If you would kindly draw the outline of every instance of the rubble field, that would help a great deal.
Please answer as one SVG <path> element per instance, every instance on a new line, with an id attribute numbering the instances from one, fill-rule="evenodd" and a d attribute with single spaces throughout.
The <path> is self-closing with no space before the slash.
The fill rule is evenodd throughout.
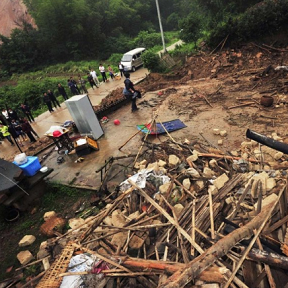
<path id="1" fill-rule="evenodd" d="M 40 244 L 38 253 L 31 254 L 29 250 L 30 241 L 35 241 L 33 235 L 20 241 L 25 249 L 17 257 L 22 266 L 18 271 L 25 271 L 28 265 L 37 265 L 39 273 L 30 279 L 23 287 L 157 287 L 161 288 L 190 287 L 198 288 L 243 287 L 288 287 L 287 178 L 288 158 L 285 153 L 246 137 L 246 130 L 254 131 L 268 138 L 273 145 L 279 144 L 285 152 L 288 139 L 286 126 L 287 118 L 287 50 L 252 43 L 237 50 L 225 50 L 212 54 L 202 52 L 188 58 L 182 67 L 167 75 L 151 74 L 137 86 L 144 96 L 138 103 L 142 113 L 151 119 L 151 127 L 157 122 L 180 118 L 188 127 L 159 137 L 144 136 L 136 143 L 132 136 L 123 146 L 133 154 L 111 159 L 103 167 L 105 171 L 96 199 L 68 220 L 59 212 L 51 211 L 45 214 L 40 232 L 48 239 Z M 109 98 L 123 97 L 119 88 L 110 94 L 105 101 L 105 105 L 110 105 Z M 16 274 L 14 282 L 20 281 Z"/>

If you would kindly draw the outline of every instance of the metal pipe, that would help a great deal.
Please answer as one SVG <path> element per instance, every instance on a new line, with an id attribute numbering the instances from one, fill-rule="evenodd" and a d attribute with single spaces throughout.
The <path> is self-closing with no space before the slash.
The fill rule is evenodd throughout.
<path id="1" fill-rule="evenodd" d="M 288 145 L 282 142 L 277 141 L 272 138 L 267 137 L 263 135 L 253 131 L 249 129 L 247 129 L 246 133 L 246 137 L 264 145 L 265 145 L 278 151 L 280 151 L 286 154 L 288 154 Z"/>
<path id="2" fill-rule="evenodd" d="M 5 175 L 0 172 L 0 175 L 7 179 L 9 181 L 13 183 L 14 184 L 28 196 L 29 196 L 31 195 L 27 192 L 20 186 L 15 182 Z"/>

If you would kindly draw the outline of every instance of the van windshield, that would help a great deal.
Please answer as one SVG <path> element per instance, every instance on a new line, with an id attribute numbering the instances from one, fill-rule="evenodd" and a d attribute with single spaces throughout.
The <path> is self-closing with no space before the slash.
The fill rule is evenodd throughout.
<path id="1" fill-rule="evenodd" d="M 132 60 L 132 55 L 123 55 L 122 59 L 121 60 L 121 61 L 126 62 L 128 62 Z"/>

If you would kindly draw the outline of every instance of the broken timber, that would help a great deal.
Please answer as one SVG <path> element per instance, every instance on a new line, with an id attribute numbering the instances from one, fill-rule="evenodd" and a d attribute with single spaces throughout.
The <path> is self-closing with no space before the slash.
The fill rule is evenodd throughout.
<path id="1" fill-rule="evenodd" d="M 188 268 L 175 272 L 172 276 L 168 278 L 167 282 L 160 286 L 159 288 L 178 288 L 183 287 L 187 284 L 194 279 L 203 271 L 218 259 L 227 254 L 230 249 L 236 244 L 245 238 L 251 237 L 253 234 L 253 229 L 259 229 L 263 223 L 263 218 L 269 218 L 266 216 L 271 214 L 277 202 L 268 205 L 253 219 L 244 226 L 240 228 L 235 230 L 220 240 L 208 249 L 201 255 L 196 258 L 189 263 Z"/>

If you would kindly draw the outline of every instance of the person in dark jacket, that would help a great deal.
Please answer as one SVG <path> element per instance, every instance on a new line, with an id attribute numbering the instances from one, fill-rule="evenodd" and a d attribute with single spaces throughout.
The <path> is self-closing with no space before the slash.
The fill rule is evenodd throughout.
<path id="1" fill-rule="evenodd" d="M 22 131 L 25 133 L 26 133 L 30 140 L 30 143 L 32 143 L 36 142 L 36 140 L 32 134 L 32 130 L 33 130 L 29 122 L 25 119 L 22 119 L 20 120 L 21 122 Z"/>
<path id="2" fill-rule="evenodd" d="M 21 109 L 25 116 L 28 118 L 29 122 L 31 122 L 35 121 L 33 115 L 32 115 L 30 107 L 28 105 L 24 105 L 22 102 L 21 107 Z"/>
<path id="3" fill-rule="evenodd" d="M 14 120 L 19 120 L 18 115 L 16 111 L 11 109 L 10 107 L 8 110 L 8 114 L 11 122 L 14 118 Z"/>
<path id="4" fill-rule="evenodd" d="M 12 133 L 11 133 L 13 137 L 14 138 L 15 138 L 19 137 L 20 141 L 22 137 L 22 141 L 26 141 L 27 140 L 27 136 L 25 134 L 22 130 L 22 128 L 20 122 L 17 120 L 12 119 L 11 121 L 11 125 L 10 125 L 15 131 L 17 135 L 17 137 L 14 137 Z"/>
<path id="5" fill-rule="evenodd" d="M 61 106 L 59 102 L 52 91 L 50 89 L 46 92 L 48 92 L 47 94 L 50 98 L 50 99 L 53 104 L 56 109 L 58 104 L 58 107 L 62 107 Z"/>
<path id="6" fill-rule="evenodd" d="M 140 92 L 136 90 L 135 91 L 134 85 L 129 78 L 130 78 L 130 73 L 126 73 L 124 74 L 126 79 L 124 81 L 125 89 L 124 87 L 123 93 L 126 98 L 131 100 L 131 104 L 132 112 L 134 112 L 138 110 L 139 109 L 136 104 L 137 95 L 140 95 Z"/>
<path id="7" fill-rule="evenodd" d="M 43 100 L 44 102 L 47 106 L 50 113 L 54 112 L 53 108 L 52 110 L 52 105 L 51 100 L 49 96 L 45 91 L 43 94 Z"/>
<path id="8" fill-rule="evenodd" d="M 9 123 L 8 130 L 8 131 L 11 135 L 15 142 L 17 142 L 19 146 L 23 147 L 24 146 L 22 141 L 20 137 L 19 131 L 16 131 L 15 126 L 14 128 L 13 123 L 12 121 L 10 125 Z M 14 121 L 16 120 L 11 120 Z M 23 135 L 22 136 L 23 138 Z"/>
<path id="9" fill-rule="evenodd" d="M 73 95 L 77 95 L 78 93 L 76 88 L 73 82 L 69 79 L 67 80 L 68 84 L 69 89 L 70 87 L 71 92 Z"/>
<path id="10" fill-rule="evenodd" d="M 87 79 L 92 89 L 94 90 L 93 86 L 96 86 L 98 89 L 99 87 L 94 80 L 91 74 L 89 73 L 87 73 Z"/>
<path id="11" fill-rule="evenodd" d="M 62 83 L 58 83 L 58 92 L 62 95 L 65 100 L 69 100 L 67 99 L 69 98 L 65 90 L 65 88 L 60 84 Z"/>
<path id="12" fill-rule="evenodd" d="M 31 125 L 30 124 L 31 130 L 31 132 L 35 137 L 40 138 L 36 131 L 35 131 Z M 25 118 L 20 118 L 19 120 L 19 124 L 21 120 L 23 122 L 24 121 L 25 122 L 29 121 Z M 26 141 L 27 139 L 27 137 L 23 131 L 22 131 L 25 136 L 26 136 Z"/>
<path id="13" fill-rule="evenodd" d="M 78 94 L 81 94 L 80 89 L 78 88 L 76 80 L 75 81 L 71 75 L 70 79 L 70 83 L 71 82 L 75 85 L 76 91 L 77 89 Z"/>
<path id="14" fill-rule="evenodd" d="M 78 78 L 79 78 L 78 82 L 83 92 L 84 95 L 85 93 L 88 94 L 88 91 L 85 84 L 86 83 L 86 79 L 85 81 L 79 74 Z"/>

